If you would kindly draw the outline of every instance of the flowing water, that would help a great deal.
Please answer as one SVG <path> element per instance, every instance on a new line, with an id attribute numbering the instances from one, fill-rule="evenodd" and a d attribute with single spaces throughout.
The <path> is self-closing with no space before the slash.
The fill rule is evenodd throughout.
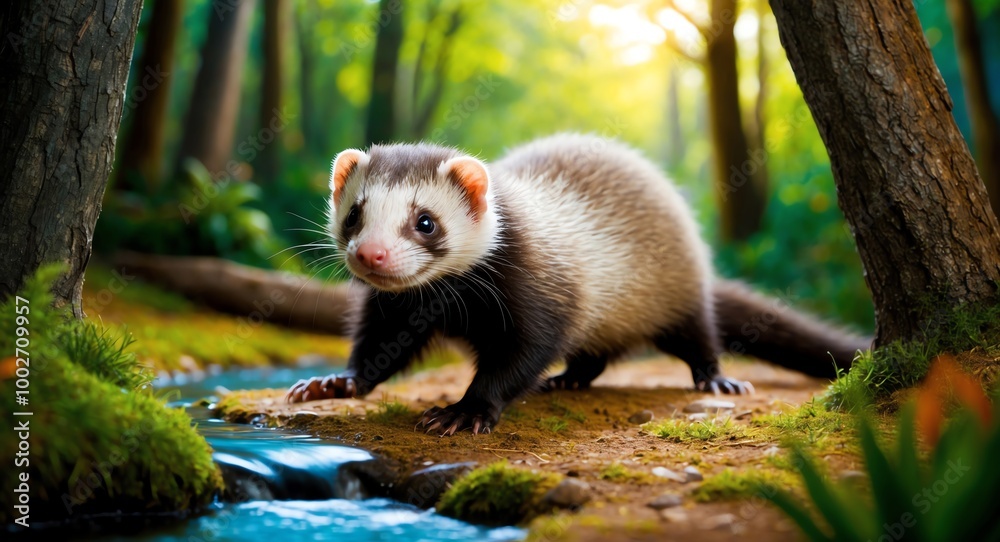
<path id="1" fill-rule="evenodd" d="M 208 408 L 192 406 L 192 402 L 213 395 L 219 386 L 229 389 L 281 388 L 289 386 L 299 379 L 329 372 L 335 368 L 255 369 L 232 370 L 193 381 L 160 383 L 159 388 L 176 390 L 180 397 L 174 406 L 186 408 L 213 449 L 215 459 L 225 473 L 227 492 L 237 495 L 240 502 L 215 502 L 209 513 L 182 522 L 130 532 L 126 535 L 104 536 L 99 540 L 166 542 L 208 542 L 293 540 L 408 541 L 522 541 L 526 531 L 512 527 L 490 529 L 465 523 L 402 503 L 382 498 L 366 498 L 360 483 L 351 473 L 349 466 L 372 460 L 372 455 L 361 449 L 329 443 L 317 438 L 284 430 L 232 424 L 211 418 Z"/>

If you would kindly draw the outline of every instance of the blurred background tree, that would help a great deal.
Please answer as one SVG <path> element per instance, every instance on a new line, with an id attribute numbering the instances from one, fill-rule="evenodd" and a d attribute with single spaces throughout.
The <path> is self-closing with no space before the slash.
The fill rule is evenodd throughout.
<path id="1" fill-rule="evenodd" d="M 639 148 L 674 178 L 696 210 L 722 275 L 743 278 L 786 300 L 870 332 L 874 313 L 857 252 L 839 207 L 827 153 L 787 61 L 766 0 L 552 0 L 496 2 L 465 0 L 263 0 L 151 0 L 144 4 L 130 78 L 131 113 L 123 121 L 119 149 L 139 149 L 155 129 L 162 135 L 154 150 L 120 152 L 115 186 L 107 194 L 94 245 L 106 254 L 122 248 L 177 255 L 214 255 L 261 267 L 286 269 L 337 281 L 323 238 L 330 159 L 340 150 L 380 141 L 428 140 L 458 147 L 490 161 L 517 143 L 560 130 L 584 131 L 619 138 Z M 925 36 L 954 101 L 954 116 L 987 177 L 984 161 L 997 156 L 979 136 L 984 100 L 996 113 L 1000 96 L 1000 36 L 987 30 L 1000 24 L 999 1 L 967 0 L 928 0 L 916 3 Z M 164 81 L 138 98 L 148 66 L 171 66 Z M 140 107 L 165 107 L 161 122 L 140 119 Z M 173 28 L 173 52 L 165 52 L 163 29 Z M 153 104 L 156 91 L 169 94 L 162 106 Z M 950 18 L 947 2 L 966 9 Z M 978 44 L 967 35 L 978 29 Z"/>

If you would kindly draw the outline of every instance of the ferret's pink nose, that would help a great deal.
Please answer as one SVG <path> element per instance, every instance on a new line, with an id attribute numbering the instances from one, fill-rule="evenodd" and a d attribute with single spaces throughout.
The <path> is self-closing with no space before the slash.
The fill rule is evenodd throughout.
<path id="1" fill-rule="evenodd" d="M 361 264 L 371 269 L 378 269 L 385 263 L 387 252 L 384 246 L 380 244 L 372 242 L 367 242 L 360 245 L 356 252 L 356 258 Z"/>

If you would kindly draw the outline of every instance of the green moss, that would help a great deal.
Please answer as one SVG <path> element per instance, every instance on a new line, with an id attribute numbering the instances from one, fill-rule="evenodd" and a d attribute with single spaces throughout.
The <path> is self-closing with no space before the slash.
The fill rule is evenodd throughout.
<path id="1" fill-rule="evenodd" d="M 415 413 L 406 405 L 397 401 L 388 401 L 384 399 L 378 403 L 377 411 L 370 411 L 367 415 L 367 419 L 374 423 L 386 425 L 396 425 L 404 422 L 409 423 L 415 418 Z"/>
<path id="2" fill-rule="evenodd" d="M 30 331 L 28 405 L 15 405 L 17 382 L 6 369 L 0 378 L 4 425 L 9 428 L 26 421 L 30 428 L 28 465 L 4 469 L 0 477 L 3 487 L 14 488 L 21 472 L 28 474 L 31 488 L 31 521 L 53 520 L 80 513 L 181 511 L 207 504 L 223 483 L 206 441 L 192 428 L 190 418 L 182 411 L 170 409 L 142 387 L 147 380 L 124 349 L 127 341 L 96 333 L 89 326 L 70 320 L 64 311 L 52 310 L 48 285 L 58 272 L 57 268 L 43 268 L 20 295 L 29 301 L 28 323 L 20 323 Z M 0 319 L 0 350 L 14 353 L 16 321 L 11 318 Z M 20 442 L 14 431 L 0 433 L 0 455 L 13 458 Z M 9 490 L 0 496 L 0 520 L 12 521 L 15 494 Z M 0 306 L 2 314 L 14 314 L 15 300 L 10 298 Z M 31 411 L 31 416 L 14 416 L 14 411 Z"/>
<path id="3" fill-rule="evenodd" d="M 733 440 L 750 438 L 751 434 L 745 427 L 733 423 L 729 417 L 722 419 L 716 419 L 692 422 L 678 419 L 669 419 L 647 423 L 642 426 L 644 430 L 657 436 L 677 442 L 685 442 L 694 440 L 707 441 L 724 439 Z"/>
<path id="4" fill-rule="evenodd" d="M 786 446 L 794 442 L 807 445 L 813 450 L 828 451 L 837 448 L 855 448 L 854 443 L 855 431 L 853 418 L 847 414 L 839 411 L 831 411 L 821 402 L 814 399 L 797 408 L 786 412 L 757 416 L 751 420 L 751 425 L 760 431 L 756 434 L 761 437 L 774 438 Z"/>
<path id="5" fill-rule="evenodd" d="M 627 468 L 619 462 L 613 462 L 605 467 L 598 476 L 602 479 L 617 483 L 627 483 L 648 484 L 660 482 L 660 480 L 648 473 Z"/>
<path id="6" fill-rule="evenodd" d="M 549 409 L 558 416 L 564 418 L 572 420 L 583 424 L 587 419 L 585 414 L 579 411 L 574 410 L 559 399 L 554 396 L 549 402 Z"/>
<path id="7" fill-rule="evenodd" d="M 934 310 L 920 311 L 937 315 L 925 325 L 924 340 L 908 342 L 897 341 L 877 349 L 862 353 L 848 373 L 842 373 L 832 385 L 825 399 L 831 407 L 848 411 L 856 411 L 877 403 L 891 411 L 895 402 L 891 400 L 894 392 L 914 386 L 925 376 L 934 357 L 946 351 L 955 354 L 971 351 L 980 352 L 986 366 L 993 366 L 992 371 L 979 375 L 988 389 L 997 383 L 996 360 L 1000 358 L 1000 304 L 964 306 L 952 311 Z"/>
<path id="8" fill-rule="evenodd" d="M 543 473 L 510 467 L 504 460 L 474 470 L 457 481 L 441 498 L 436 507 L 438 512 L 444 515 L 471 522 L 490 525 L 508 525 L 522 523 L 545 511 L 541 503 L 541 497 L 559 482 L 560 476 L 553 473 Z"/>
<path id="9" fill-rule="evenodd" d="M 692 494 L 696 501 L 703 502 L 736 500 L 772 494 L 776 488 L 788 487 L 797 483 L 796 478 L 789 472 L 754 469 L 735 471 L 727 468 L 718 474 L 706 477 L 704 481 Z"/>

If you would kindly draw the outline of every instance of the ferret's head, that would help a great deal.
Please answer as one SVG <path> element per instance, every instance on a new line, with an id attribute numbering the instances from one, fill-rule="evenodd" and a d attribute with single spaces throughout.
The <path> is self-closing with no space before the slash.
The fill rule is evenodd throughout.
<path id="1" fill-rule="evenodd" d="M 330 184 L 331 192 L 330 231 L 349 269 L 357 277 L 378 289 L 397 292 L 418 286 L 443 276 L 463 273 L 485 257 L 494 248 L 499 219 L 494 205 L 491 181 L 486 165 L 453 149 L 423 144 L 374 145 L 368 153 L 353 149 L 342 151 L 334 160 Z"/>

